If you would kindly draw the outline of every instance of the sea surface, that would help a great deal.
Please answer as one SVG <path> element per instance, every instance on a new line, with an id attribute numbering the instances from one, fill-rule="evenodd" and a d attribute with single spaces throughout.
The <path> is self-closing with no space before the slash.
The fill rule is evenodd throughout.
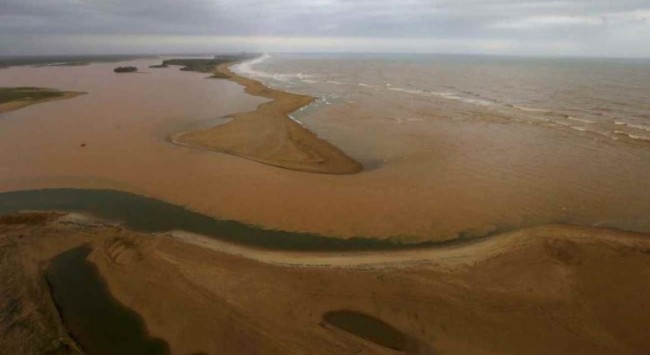
<path id="1" fill-rule="evenodd" d="M 408 100 L 437 102 L 446 101 L 455 108 L 465 106 L 465 110 L 450 110 L 450 118 L 457 119 L 477 118 L 476 109 L 516 122 L 542 125 L 588 133 L 614 140 L 633 140 L 650 144 L 650 59 L 535 58 L 469 55 L 383 54 L 266 54 L 256 60 L 239 65 L 237 69 L 240 73 L 259 79 L 275 87 L 309 93 L 320 98 L 316 105 L 327 105 L 343 101 L 353 102 L 360 97 L 371 97 L 385 101 L 386 99 L 405 106 L 403 120 L 416 120 L 427 113 L 408 111 Z"/>

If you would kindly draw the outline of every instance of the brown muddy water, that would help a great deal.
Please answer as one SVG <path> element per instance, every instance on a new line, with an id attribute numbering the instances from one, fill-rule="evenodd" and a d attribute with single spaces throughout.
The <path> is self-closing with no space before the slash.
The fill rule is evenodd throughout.
<path id="1" fill-rule="evenodd" d="M 172 145 L 168 140 L 169 135 L 195 127 L 202 127 L 229 113 L 251 110 L 263 100 L 244 94 L 241 87 L 229 81 L 203 79 L 207 75 L 179 71 L 174 68 L 149 69 L 147 65 L 160 63 L 158 59 L 109 63 L 99 63 L 81 67 L 16 67 L 0 70 L 0 86 L 33 86 L 89 92 L 81 97 L 33 106 L 0 116 L 0 191 L 71 187 L 121 190 L 166 201 L 210 216 L 278 229 L 341 236 L 398 237 L 407 240 L 443 240 L 547 223 L 571 223 L 650 232 L 650 148 L 644 142 L 628 139 L 617 140 L 575 129 L 512 120 L 504 113 L 460 100 L 409 94 L 405 91 L 383 90 L 356 85 L 352 97 L 341 96 L 295 114 L 306 126 L 371 168 L 357 175 L 331 176 L 290 171 L 223 154 Z M 408 63 L 396 66 L 376 61 L 368 64 L 368 71 L 357 73 L 374 79 L 401 77 L 392 70 L 408 71 Z M 291 89 L 325 97 L 327 92 L 309 92 L 309 63 L 293 62 L 283 68 L 303 69 L 303 85 Z M 111 69 L 127 65 L 138 66 L 144 73 L 117 76 Z M 322 68 L 336 68 L 335 62 L 327 62 Z M 339 65 L 344 75 L 350 67 Z M 343 80 L 329 74 L 328 80 Z"/>

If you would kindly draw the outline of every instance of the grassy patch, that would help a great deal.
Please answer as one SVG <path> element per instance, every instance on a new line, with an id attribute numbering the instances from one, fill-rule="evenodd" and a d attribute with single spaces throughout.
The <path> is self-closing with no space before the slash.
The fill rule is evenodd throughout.
<path id="1" fill-rule="evenodd" d="M 218 56 L 208 59 L 198 59 L 194 58 L 188 59 L 172 59 L 164 60 L 161 64 L 149 66 L 152 68 L 166 68 L 170 66 L 181 66 L 181 71 L 189 71 L 203 73 L 210 73 L 214 74 L 209 78 L 220 78 L 224 79 L 229 77 L 221 73 L 215 73 L 217 66 L 226 63 L 230 63 L 250 58 L 252 57 L 248 55 L 221 55 L 223 56 Z"/>
<path id="2" fill-rule="evenodd" d="M 38 101 L 61 97 L 65 95 L 65 93 L 60 91 L 49 89 L 30 87 L 17 87 L 15 88 L 0 88 L 0 104 L 17 101 Z"/>
<path id="3" fill-rule="evenodd" d="M 114 69 L 114 72 L 117 73 L 129 73 L 136 72 L 138 71 L 137 67 L 129 66 L 125 66 L 127 67 L 118 67 Z"/>
<path id="4" fill-rule="evenodd" d="M 113 55 L 99 56 L 88 55 L 84 56 L 22 56 L 0 57 L 0 68 L 16 66 L 80 66 L 87 65 L 91 63 L 105 63 L 136 59 L 146 57 L 144 56 Z"/>

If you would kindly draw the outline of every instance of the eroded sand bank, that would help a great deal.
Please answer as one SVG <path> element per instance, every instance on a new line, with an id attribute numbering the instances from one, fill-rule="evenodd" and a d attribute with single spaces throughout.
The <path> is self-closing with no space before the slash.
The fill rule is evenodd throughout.
<path id="1" fill-rule="evenodd" d="M 322 354 L 391 354 L 395 352 L 326 324 L 322 316 L 330 311 L 350 310 L 376 317 L 405 335 L 413 345 L 409 352 L 423 353 L 530 354 L 567 353 L 645 353 L 649 351 L 646 335 L 650 314 L 647 295 L 650 290 L 650 236 L 588 228 L 547 227 L 510 234 L 456 248 L 422 251 L 418 263 L 384 262 L 394 253 L 351 254 L 347 260 L 365 260 L 367 264 L 345 265 L 343 258 L 325 261 L 326 267 L 283 265 L 250 259 L 248 254 L 233 255 L 159 236 L 136 233 L 122 228 L 59 215 L 45 218 L 32 215 L 27 217 L 2 217 L 0 225 L 2 298 L 2 309 L 18 309 L 2 318 L 0 338 L 6 352 L 27 353 L 46 348 L 76 349 L 59 320 L 41 274 L 47 261 L 64 251 L 86 243 L 93 249 L 88 259 L 97 267 L 114 297 L 123 305 L 142 315 L 150 335 L 167 341 L 172 353 L 269 354 L 303 353 Z"/>
<path id="2" fill-rule="evenodd" d="M 243 77 L 234 73 L 228 68 L 232 63 L 218 65 L 216 72 L 222 74 L 245 87 L 248 94 L 272 100 L 258 106 L 255 111 L 232 114 L 232 121 L 212 128 L 182 133 L 172 137 L 175 142 L 223 152 L 268 164 L 294 170 L 333 174 L 349 174 L 362 171 L 362 166 L 333 145 L 324 140 L 318 138 L 315 134 L 287 116 L 293 112 L 313 102 L 314 98 L 310 96 L 295 94 L 269 88 L 258 81 Z"/>

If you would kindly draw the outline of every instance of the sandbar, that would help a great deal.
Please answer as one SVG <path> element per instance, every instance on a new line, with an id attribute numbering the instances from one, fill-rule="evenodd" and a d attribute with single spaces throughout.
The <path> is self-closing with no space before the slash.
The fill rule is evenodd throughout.
<path id="1" fill-rule="evenodd" d="M 294 170 L 318 173 L 335 174 L 353 174 L 363 170 L 362 165 L 348 156 L 342 151 L 290 118 L 289 114 L 313 102 L 315 97 L 286 92 L 270 88 L 258 81 L 241 76 L 231 71 L 229 67 L 233 62 L 217 65 L 216 72 L 245 87 L 245 91 L 249 94 L 270 99 L 271 101 L 259 105 L 255 111 L 232 114 L 231 122 L 211 128 L 177 134 L 171 139 L 175 143 L 223 152 L 271 165 Z"/>

